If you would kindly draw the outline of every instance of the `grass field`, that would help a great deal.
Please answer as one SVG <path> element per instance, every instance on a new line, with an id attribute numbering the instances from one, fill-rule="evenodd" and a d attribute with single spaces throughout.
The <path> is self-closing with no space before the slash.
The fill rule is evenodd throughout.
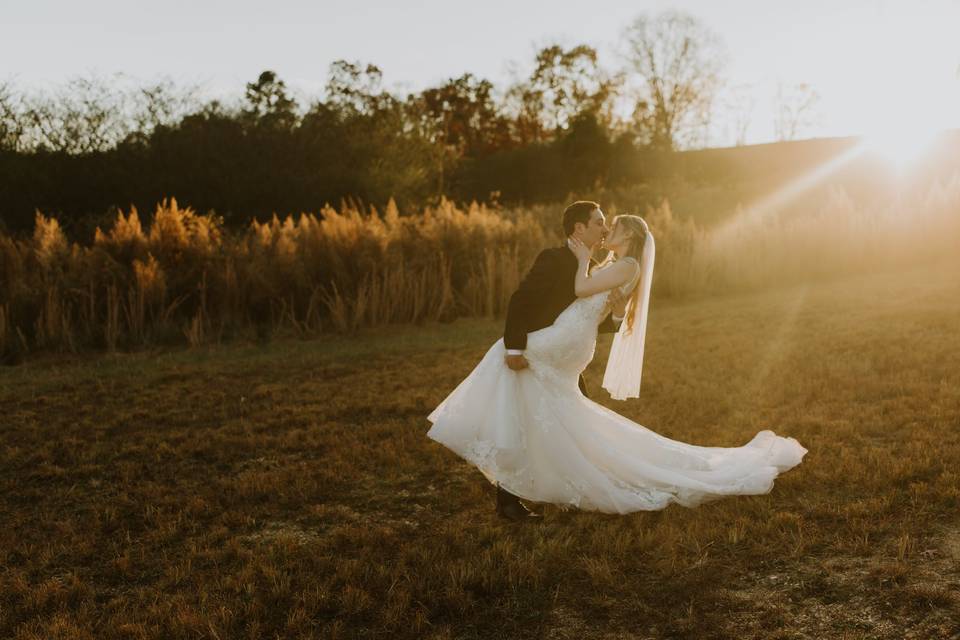
<path id="1" fill-rule="evenodd" d="M 15 638 L 820 638 L 960 638 L 960 268 L 955 262 L 898 274 L 876 274 L 764 293 L 655 304 L 650 314 L 642 398 L 621 404 L 602 395 L 599 385 L 609 337 L 603 337 L 586 381 L 595 399 L 672 438 L 705 445 L 739 446 L 764 427 L 796 438 L 810 451 L 801 465 L 780 477 L 770 495 L 724 499 L 692 510 L 674 505 L 660 512 L 613 516 L 547 508 L 543 526 L 515 525 L 494 516 L 494 490 L 477 471 L 425 435 L 429 411 L 465 376 L 500 333 L 500 321 L 481 320 L 370 331 L 350 337 L 92 357 L 31 357 L 24 366 L 0 368 L 0 636 Z"/>

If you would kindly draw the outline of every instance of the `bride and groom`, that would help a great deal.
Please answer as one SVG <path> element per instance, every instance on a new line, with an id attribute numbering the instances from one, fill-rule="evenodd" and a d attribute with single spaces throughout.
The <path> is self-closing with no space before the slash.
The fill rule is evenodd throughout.
<path id="1" fill-rule="evenodd" d="M 763 430 L 742 447 L 701 447 L 666 438 L 587 398 L 582 373 L 593 359 L 598 332 L 615 332 L 602 384 L 615 400 L 639 395 L 655 248 L 654 238 L 642 217 L 617 215 L 609 227 L 597 202 L 577 201 L 563 212 L 564 244 L 541 252 L 509 301 L 503 337 L 494 344 L 470 374 L 428 416 L 432 426 L 426 434 L 477 467 L 497 489 L 497 513 L 511 520 L 538 521 L 543 516 L 525 506 L 521 500 L 609 513 L 662 509 L 672 502 L 689 507 L 726 496 L 770 493 L 776 475 L 799 464 L 807 450 L 794 439 Z M 591 258 L 595 247 L 604 246 L 609 254 L 599 265 Z"/>

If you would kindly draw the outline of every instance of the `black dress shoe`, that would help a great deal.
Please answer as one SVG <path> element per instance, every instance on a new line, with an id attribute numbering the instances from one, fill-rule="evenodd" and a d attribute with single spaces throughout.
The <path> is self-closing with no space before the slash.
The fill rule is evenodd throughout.
<path id="1" fill-rule="evenodd" d="M 508 492 L 497 483 L 497 501 L 496 510 L 498 515 L 512 521 L 538 522 L 543 520 L 543 515 L 529 509 L 524 505 L 520 501 L 518 497 Z"/>

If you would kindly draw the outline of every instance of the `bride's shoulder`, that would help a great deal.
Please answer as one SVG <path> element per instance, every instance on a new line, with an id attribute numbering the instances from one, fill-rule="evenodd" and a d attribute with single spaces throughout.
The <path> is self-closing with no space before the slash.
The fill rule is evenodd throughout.
<path id="1" fill-rule="evenodd" d="M 628 282 L 632 282 L 639 276 L 641 269 L 639 261 L 632 257 L 627 256 L 617 261 L 620 262 L 624 271 L 624 276 Z"/>
<path id="2" fill-rule="evenodd" d="M 624 281 L 628 281 L 634 277 L 639 268 L 639 264 L 631 258 L 625 257 L 613 261 L 605 265 L 610 271 L 613 276 Z"/>

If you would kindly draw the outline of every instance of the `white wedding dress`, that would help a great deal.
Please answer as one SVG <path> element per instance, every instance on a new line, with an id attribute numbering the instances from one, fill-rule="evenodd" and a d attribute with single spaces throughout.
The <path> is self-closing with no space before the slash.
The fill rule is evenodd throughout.
<path id="1" fill-rule="evenodd" d="M 529 333 L 524 353 L 530 368 L 513 372 L 504 363 L 505 348 L 502 337 L 491 347 L 478 365 L 427 418 L 434 424 L 426 434 L 476 466 L 490 480 L 523 499 L 588 510 L 621 514 L 643 510 L 660 510 L 672 502 L 688 507 L 726 496 L 770 493 L 776 476 L 800 463 L 807 450 L 793 438 L 777 436 L 771 430 L 763 430 L 741 447 L 700 447 L 666 438 L 584 397 L 578 386 L 578 377 L 594 357 L 598 325 L 606 314 L 608 291 L 574 300 L 551 326 Z"/>

